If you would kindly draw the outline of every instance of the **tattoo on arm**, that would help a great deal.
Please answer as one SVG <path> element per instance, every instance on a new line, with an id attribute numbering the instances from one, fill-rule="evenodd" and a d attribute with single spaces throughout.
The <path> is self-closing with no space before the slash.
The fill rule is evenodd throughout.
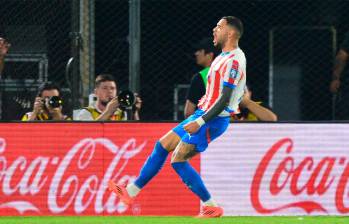
<path id="1" fill-rule="evenodd" d="M 223 89 L 221 97 L 218 100 L 213 107 L 202 116 L 203 120 L 206 122 L 207 122 L 219 115 L 229 103 L 233 89 L 226 86 L 224 86 Z"/>

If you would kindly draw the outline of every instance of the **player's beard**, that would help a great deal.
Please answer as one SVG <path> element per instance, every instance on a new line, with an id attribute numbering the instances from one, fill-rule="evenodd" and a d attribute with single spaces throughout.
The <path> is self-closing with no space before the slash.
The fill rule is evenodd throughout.
<path id="1" fill-rule="evenodd" d="M 222 43 L 217 41 L 215 47 L 218 49 L 222 50 Z"/>
<path id="2" fill-rule="evenodd" d="M 217 38 L 217 39 L 215 47 L 221 50 L 224 48 L 224 44 L 225 40 Z"/>
<path id="3" fill-rule="evenodd" d="M 226 36 L 222 36 L 222 38 L 218 38 L 217 36 L 216 46 L 217 48 L 222 50 L 225 46 L 225 44 L 227 41 L 228 37 Z"/>

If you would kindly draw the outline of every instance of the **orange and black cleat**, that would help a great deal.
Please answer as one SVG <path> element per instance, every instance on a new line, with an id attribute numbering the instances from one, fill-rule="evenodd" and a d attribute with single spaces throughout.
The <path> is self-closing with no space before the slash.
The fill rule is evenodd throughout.
<path id="1" fill-rule="evenodd" d="M 120 185 L 122 184 L 115 184 L 111 179 L 108 183 L 108 187 L 110 191 L 112 191 L 118 196 L 121 201 L 128 205 L 132 204 L 134 200 L 128 193 L 126 189 L 126 184 Z"/>
<path id="2" fill-rule="evenodd" d="M 223 209 L 221 207 L 209 206 L 204 206 L 203 205 L 202 210 L 198 216 L 195 217 L 200 218 L 217 218 L 222 216 L 223 214 Z"/>

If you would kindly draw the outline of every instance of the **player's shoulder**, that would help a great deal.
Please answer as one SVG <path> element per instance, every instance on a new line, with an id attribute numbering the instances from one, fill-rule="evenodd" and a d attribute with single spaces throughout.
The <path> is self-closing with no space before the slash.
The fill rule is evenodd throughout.
<path id="1" fill-rule="evenodd" d="M 245 58 L 245 54 L 243 50 L 240 48 L 239 47 L 236 51 L 236 52 L 235 56 L 241 58 Z"/>
<path id="2" fill-rule="evenodd" d="M 235 62 L 233 61 L 240 63 L 238 64 L 245 63 L 246 63 L 246 58 L 244 52 L 239 48 L 237 49 L 236 50 L 231 58 L 228 59 L 232 62 Z"/>

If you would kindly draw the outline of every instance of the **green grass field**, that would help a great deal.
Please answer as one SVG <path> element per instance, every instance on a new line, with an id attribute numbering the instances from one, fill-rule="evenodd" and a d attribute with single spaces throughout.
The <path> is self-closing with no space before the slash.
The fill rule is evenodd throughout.
<path id="1" fill-rule="evenodd" d="M 73 217 L 0 217 L 0 224 L 349 224 L 349 217 L 320 216 L 314 217 L 226 217 L 215 219 L 199 219 L 188 217 L 114 217 L 110 216 L 106 217 L 86 216 L 77 216 Z"/>

